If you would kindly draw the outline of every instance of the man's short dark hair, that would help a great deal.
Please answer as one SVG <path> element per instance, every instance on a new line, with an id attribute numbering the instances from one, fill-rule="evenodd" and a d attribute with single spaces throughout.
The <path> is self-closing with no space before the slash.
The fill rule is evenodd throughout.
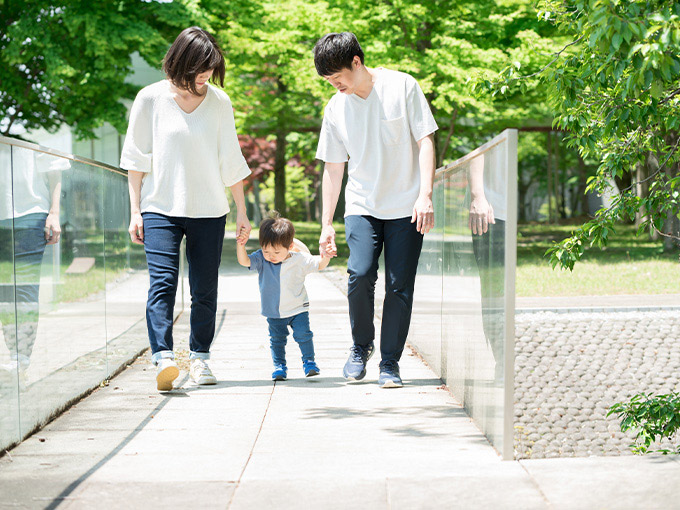
<path id="1" fill-rule="evenodd" d="M 193 26 L 182 31 L 175 40 L 167 52 L 163 60 L 163 70 L 171 82 L 180 89 L 188 90 L 193 94 L 198 95 L 195 83 L 196 76 L 210 70 L 214 70 L 211 80 L 223 87 L 225 74 L 225 63 L 223 54 L 216 40 L 211 34 L 199 27 Z"/>
<path id="2" fill-rule="evenodd" d="M 259 241 L 262 248 L 269 246 L 275 247 L 280 246 L 288 249 L 294 241 L 295 233 L 295 229 L 291 221 L 285 218 L 279 217 L 275 212 L 273 217 L 267 218 L 260 223 L 259 232 Z"/>
<path id="3" fill-rule="evenodd" d="M 350 32 L 344 32 L 340 33 L 330 33 L 322 37 L 316 44 L 314 48 L 314 60 L 317 73 L 321 76 L 326 77 L 336 73 L 346 68 L 351 70 L 353 60 L 355 56 L 359 57 L 362 64 L 364 63 L 364 53 L 355 35 Z"/>

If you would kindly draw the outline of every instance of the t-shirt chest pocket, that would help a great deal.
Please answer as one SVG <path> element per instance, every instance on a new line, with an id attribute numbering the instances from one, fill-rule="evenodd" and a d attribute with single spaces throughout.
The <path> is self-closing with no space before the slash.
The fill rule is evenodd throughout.
<path id="1" fill-rule="evenodd" d="M 394 119 L 384 119 L 380 121 L 381 137 L 384 144 L 388 146 L 400 145 L 406 143 L 408 140 L 409 131 L 406 124 L 405 118 L 404 116 Z"/>

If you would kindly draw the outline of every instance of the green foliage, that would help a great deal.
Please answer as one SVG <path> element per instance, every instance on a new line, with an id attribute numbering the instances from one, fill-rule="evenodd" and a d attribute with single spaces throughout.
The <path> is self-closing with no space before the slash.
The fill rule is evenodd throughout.
<path id="1" fill-rule="evenodd" d="M 635 454 L 641 454 L 657 452 L 665 455 L 669 453 L 680 454 L 680 444 L 673 450 L 662 448 L 650 450 L 653 442 L 664 439 L 672 440 L 680 428 L 680 394 L 674 392 L 669 394 L 657 395 L 641 393 L 632 397 L 630 401 L 625 403 L 616 403 L 610 409 L 606 416 L 615 414 L 622 419 L 620 427 L 623 432 L 630 430 L 636 431 L 635 443 L 630 447 Z"/>
<path id="2" fill-rule="evenodd" d="M 126 108 L 120 99 L 133 99 L 138 89 L 124 79 L 131 71 L 131 54 L 138 52 L 150 65 L 158 66 L 169 44 L 179 31 L 199 18 L 197 9 L 189 2 L 164 3 L 129 0 L 86 2 L 79 0 L 27 0 L 23 1 L 2 1 L 0 11 L 0 119 L 6 119 L 0 129 L 6 135 L 13 125 L 20 125 L 28 130 L 40 128 L 53 131 L 63 124 L 72 125 L 78 137 L 92 138 L 94 129 L 108 121 L 120 131 L 126 130 Z"/>
<path id="3" fill-rule="evenodd" d="M 287 182 L 285 193 L 287 212 L 288 216 L 294 218 L 303 218 L 307 217 L 307 211 L 313 208 L 314 204 L 315 180 L 313 176 L 306 174 L 304 166 L 286 166 Z M 264 183 L 264 188 L 261 193 L 261 200 L 268 204 L 274 204 L 274 174 L 270 173 Z"/>
<path id="4" fill-rule="evenodd" d="M 460 0 L 395 0 L 376 2 L 369 0 L 293 0 L 282 3 L 269 0 L 229 2 L 228 11 L 233 14 L 227 21 L 221 16 L 226 9 L 224 0 L 201 2 L 227 53 L 229 78 L 226 88 L 235 105 L 240 132 L 253 136 L 276 137 L 278 143 L 285 145 L 285 158 L 281 158 L 276 166 L 278 177 L 268 183 L 277 188 L 276 193 L 283 193 L 282 175 L 286 162 L 300 153 L 294 147 L 293 134 L 310 134 L 315 146 L 324 106 L 336 91 L 315 73 L 312 50 L 315 42 L 327 32 L 352 30 L 357 36 L 366 54 L 366 65 L 370 67 L 382 66 L 410 73 L 418 80 L 428 98 L 441 129 L 435 134 L 439 164 L 459 157 L 506 127 L 530 124 L 547 125 L 550 121 L 542 91 L 534 90 L 516 95 L 510 103 L 472 96 L 468 82 L 476 73 L 497 73 L 508 58 L 520 58 L 530 70 L 535 60 L 532 53 L 523 54 L 522 47 L 530 40 L 540 40 L 540 45 L 552 48 L 551 41 L 538 33 L 555 32 L 552 27 L 544 27 L 536 20 L 529 0 L 514 0 L 502 2 L 483 0 L 471 5 Z M 303 164 L 309 164 L 314 160 L 313 150 L 300 155 Z"/>
<path id="5" fill-rule="evenodd" d="M 680 180 L 677 169 L 680 120 L 680 3 L 667 0 L 644 1 L 594 0 L 542 0 L 538 17 L 557 28 L 566 41 L 561 49 L 545 59 L 546 63 L 534 76 L 521 76 L 519 65 L 509 65 L 494 80 L 478 79 L 476 91 L 506 94 L 538 76 L 547 85 L 550 104 L 556 115 L 554 125 L 568 133 L 568 145 L 578 148 L 583 158 L 594 158 L 600 162 L 596 175 L 589 180 L 587 190 L 602 193 L 611 187 L 611 183 L 647 164 L 650 158 L 659 164 L 641 184 L 650 184 L 645 196 L 634 190 L 636 183 L 621 190 L 615 203 L 599 211 L 595 218 L 576 230 L 570 237 L 548 250 L 552 265 L 570 269 L 582 257 L 584 245 L 605 245 L 613 223 L 622 218 L 632 219 L 640 210 L 643 214 L 640 230 L 652 229 L 663 235 L 678 235 L 664 231 L 664 223 L 678 215 L 680 203 L 676 189 Z"/>

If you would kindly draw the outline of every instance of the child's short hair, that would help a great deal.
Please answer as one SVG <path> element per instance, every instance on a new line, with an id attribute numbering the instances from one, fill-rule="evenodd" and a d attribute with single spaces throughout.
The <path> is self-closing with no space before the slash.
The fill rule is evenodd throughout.
<path id="1" fill-rule="evenodd" d="M 259 231 L 259 241 L 261 247 L 272 246 L 282 246 L 288 249 L 293 242 L 295 235 L 295 229 L 291 221 L 285 218 L 279 217 L 276 212 L 274 216 L 263 220 L 260 224 Z"/>

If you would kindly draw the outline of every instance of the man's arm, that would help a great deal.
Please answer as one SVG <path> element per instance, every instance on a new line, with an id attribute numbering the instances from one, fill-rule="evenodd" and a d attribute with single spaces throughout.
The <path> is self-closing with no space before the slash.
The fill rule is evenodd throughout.
<path id="1" fill-rule="evenodd" d="M 484 191 L 483 179 L 484 163 L 484 154 L 473 159 L 470 164 L 469 173 L 469 181 L 471 197 L 471 201 L 469 215 L 469 227 L 473 234 L 481 235 L 487 232 L 489 224 L 495 224 L 493 209 L 486 199 Z"/>
<path id="2" fill-rule="evenodd" d="M 417 142 L 419 149 L 420 183 L 420 190 L 418 198 L 414 205 L 411 223 L 416 222 L 416 229 L 422 234 L 428 233 L 434 226 L 434 214 L 432 198 L 435 168 L 434 145 L 434 134 L 430 134 Z"/>
<path id="3" fill-rule="evenodd" d="M 324 167 L 324 171 L 322 181 L 322 230 L 319 243 L 320 254 L 329 257 L 333 257 L 337 256 L 337 247 L 335 243 L 335 232 L 332 226 L 332 221 L 338 201 L 342 185 L 345 163 L 330 163 L 326 162 Z"/>
<path id="4" fill-rule="evenodd" d="M 245 267 L 250 267 L 251 265 L 250 259 L 247 254 L 245 246 L 245 243 L 241 244 L 240 242 L 237 242 L 236 251 L 239 264 Z"/>

